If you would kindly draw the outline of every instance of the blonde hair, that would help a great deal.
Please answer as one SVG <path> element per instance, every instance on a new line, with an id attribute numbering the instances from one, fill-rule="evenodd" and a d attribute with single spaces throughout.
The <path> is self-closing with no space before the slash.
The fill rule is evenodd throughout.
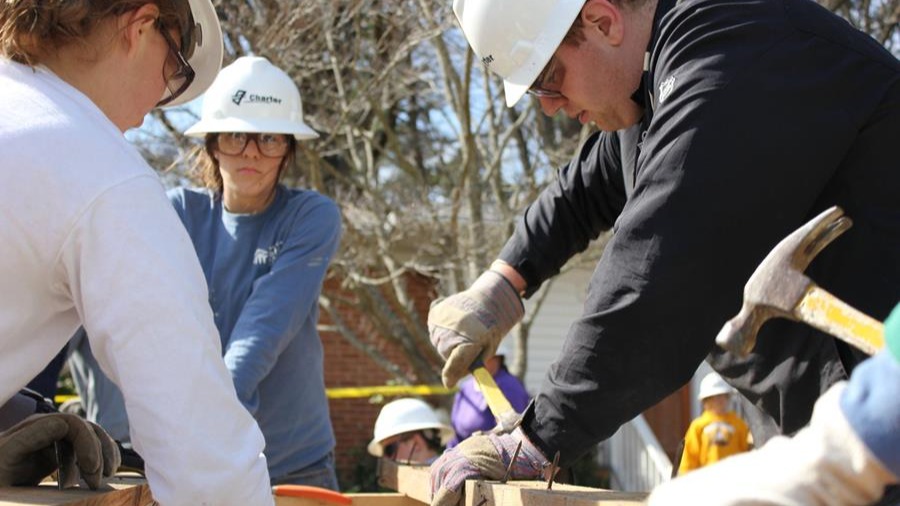
<path id="1" fill-rule="evenodd" d="M 191 170 L 195 178 L 205 187 L 211 190 L 217 195 L 221 195 L 223 191 L 223 183 L 218 160 L 215 155 L 216 151 L 216 140 L 218 133 L 206 133 L 203 146 L 199 146 L 191 153 L 191 157 L 194 161 Z M 286 169 L 293 164 L 296 156 L 297 142 L 293 135 L 288 135 L 289 141 L 289 148 L 280 165 L 278 179 L 279 181 Z"/>
<path id="2" fill-rule="evenodd" d="M 4 0 L 0 10 L 0 55 L 23 64 L 34 65 L 41 63 L 45 56 L 71 44 L 83 44 L 100 23 L 111 17 L 123 14 L 149 3 L 157 5 L 160 11 L 159 21 L 162 26 L 169 28 L 178 28 L 182 36 L 189 25 L 190 8 L 187 0 Z"/>

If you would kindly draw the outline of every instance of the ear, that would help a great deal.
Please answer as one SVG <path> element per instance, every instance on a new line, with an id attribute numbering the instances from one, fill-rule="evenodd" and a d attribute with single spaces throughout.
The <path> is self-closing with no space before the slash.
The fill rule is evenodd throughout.
<path id="1" fill-rule="evenodd" d="M 606 40 L 609 45 L 616 46 L 620 45 L 624 39 L 624 20 L 622 8 L 609 0 L 588 0 L 584 5 L 580 14 L 583 25 L 586 32 L 592 32 L 599 35 Z"/>
<path id="2" fill-rule="evenodd" d="M 150 40 L 156 27 L 155 25 L 160 13 L 158 6 L 151 3 L 147 3 L 138 8 L 127 12 L 121 15 L 118 20 L 119 32 L 126 45 L 129 54 L 139 49 L 142 43 L 145 43 Z"/>

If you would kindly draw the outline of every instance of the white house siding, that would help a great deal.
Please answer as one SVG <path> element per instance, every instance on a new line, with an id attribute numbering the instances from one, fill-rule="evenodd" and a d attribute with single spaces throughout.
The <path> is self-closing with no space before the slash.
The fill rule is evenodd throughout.
<path id="1" fill-rule="evenodd" d="M 532 395 L 536 393 L 550 365 L 558 356 L 567 332 L 572 322 L 581 315 L 588 284 L 592 271 L 585 268 L 571 270 L 558 276 L 553 283 L 549 293 L 531 327 L 528 345 L 528 364 L 525 376 L 525 386 Z M 526 299 L 525 306 L 529 314 L 533 310 L 534 302 Z"/>

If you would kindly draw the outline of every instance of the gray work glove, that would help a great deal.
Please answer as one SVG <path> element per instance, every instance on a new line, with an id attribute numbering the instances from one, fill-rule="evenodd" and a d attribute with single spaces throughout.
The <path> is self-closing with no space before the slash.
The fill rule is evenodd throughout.
<path id="1" fill-rule="evenodd" d="M 459 380 L 468 374 L 470 366 L 479 357 L 486 358 L 494 354 L 501 340 L 524 316 L 524 308 L 521 298 L 508 280 L 497 272 L 489 270 L 480 275 L 470 288 L 435 303 L 429 311 L 428 324 L 431 342 L 446 361 L 442 373 L 443 384 L 449 388 L 455 386 Z"/>
<path id="2" fill-rule="evenodd" d="M 471 436 L 452 449 L 445 452 L 430 467 L 432 506 L 456 506 L 462 504 L 466 480 L 481 478 L 492 480 L 501 480 L 506 474 L 507 468 L 510 468 L 509 479 L 520 480 L 531 480 L 540 478 L 548 464 L 547 460 L 543 455 L 528 439 L 518 427 L 512 433 L 504 434 L 491 433 Z M 515 451 L 520 441 L 522 445 L 517 455 Z M 515 454 L 515 462 L 509 466 Z"/>
<path id="3" fill-rule="evenodd" d="M 34 486 L 57 469 L 61 465 L 66 466 L 74 463 L 57 462 L 54 442 L 71 443 L 75 460 L 74 464 L 80 472 L 82 477 L 91 489 L 98 489 L 105 479 L 113 475 L 121 464 L 120 455 L 116 443 L 102 428 L 75 415 L 58 413 L 32 415 L 0 434 L 0 486 Z"/>

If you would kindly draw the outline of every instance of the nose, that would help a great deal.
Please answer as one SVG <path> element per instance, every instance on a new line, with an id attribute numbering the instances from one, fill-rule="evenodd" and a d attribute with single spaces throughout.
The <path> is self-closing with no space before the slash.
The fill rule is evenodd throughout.
<path id="1" fill-rule="evenodd" d="M 546 116 L 551 117 L 555 116 L 563 106 L 565 101 L 564 97 L 538 97 L 542 111 Z"/>
<path id="2" fill-rule="evenodd" d="M 257 138 L 252 137 L 248 139 L 247 144 L 242 152 L 242 156 L 253 158 L 261 158 L 261 153 L 257 142 Z M 253 147 L 251 151 L 251 146 Z"/>

